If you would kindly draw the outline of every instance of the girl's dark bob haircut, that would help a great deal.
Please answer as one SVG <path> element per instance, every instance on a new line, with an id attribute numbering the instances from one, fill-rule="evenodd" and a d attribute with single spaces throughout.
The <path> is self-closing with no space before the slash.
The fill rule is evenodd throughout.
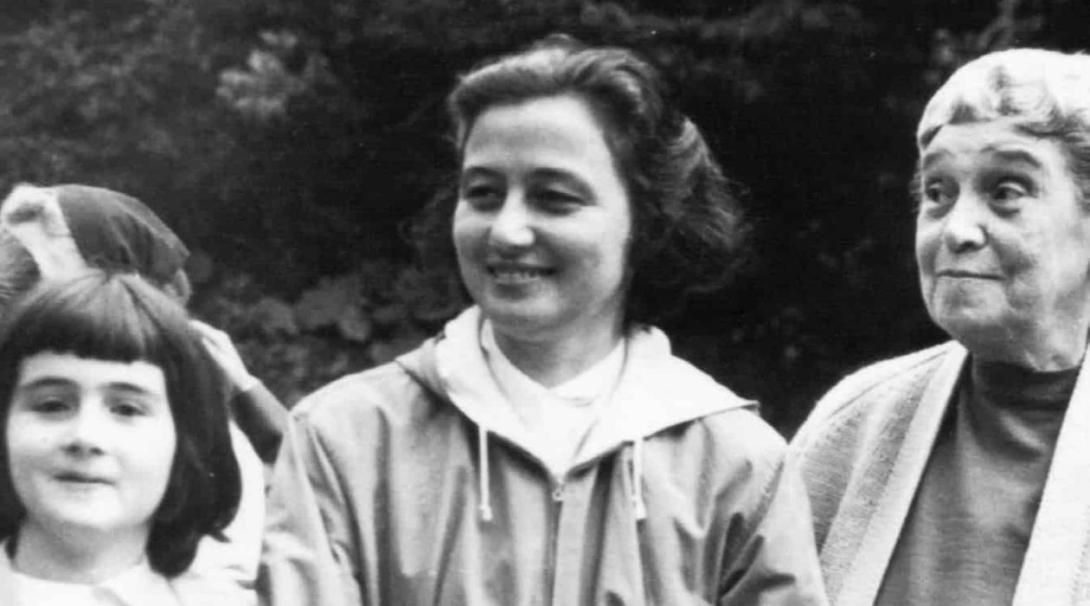
<path id="1" fill-rule="evenodd" d="M 588 104 L 601 126 L 618 172 L 625 184 L 632 210 L 634 233 L 628 245 L 629 280 L 624 323 L 651 323 L 676 315 L 690 294 L 714 291 L 727 284 L 741 266 L 747 233 L 741 210 L 742 187 L 726 178 L 696 125 L 680 112 L 657 69 L 632 51 L 616 47 L 591 47 L 560 33 L 538 41 L 525 50 L 490 60 L 462 76 L 446 100 L 458 158 L 479 116 L 490 108 L 569 94 Z M 455 275 L 456 257 L 452 241 L 452 217 L 459 196 L 454 185 L 449 183 L 418 216 L 412 226 L 413 241 L 426 268 Z"/>
<path id="2" fill-rule="evenodd" d="M 224 540 L 222 532 L 235 514 L 241 494 L 240 472 L 231 447 L 227 418 L 228 384 L 224 375 L 205 349 L 182 306 L 134 274 L 96 272 L 67 282 L 44 282 L 15 305 L 0 322 L 0 538 L 13 536 L 26 513 L 14 490 L 6 440 L 9 410 L 23 359 L 44 352 L 71 354 L 84 358 L 122 362 L 143 361 L 159 366 L 164 373 L 168 399 L 177 435 L 177 444 L 166 492 L 152 520 L 147 550 L 150 566 L 168 578 L 186 571 L 194 559 L 199 541 L 205 534 Z"/>

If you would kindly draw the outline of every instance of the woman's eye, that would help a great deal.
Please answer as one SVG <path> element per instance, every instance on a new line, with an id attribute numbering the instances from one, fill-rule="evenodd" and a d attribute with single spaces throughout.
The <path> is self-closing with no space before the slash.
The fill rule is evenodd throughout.
<path id="1" fill-rule="evenodd" d="M 547 209 L 553 211 L 569 211 L 582 203 L 582 199 L 578 196 L 563 190 L 553 189 L 546 189 L 536 193 L 535 198 Z"/>
<path id="2" fill-rule="evenodd" d="M 492 186 L 482 185 L 474 185 L 463 188 L 461 195 L 462 198 L 475 208 L 482 209 L 495 207 L 502 201 L 502 194 L 498 188 Z"/>

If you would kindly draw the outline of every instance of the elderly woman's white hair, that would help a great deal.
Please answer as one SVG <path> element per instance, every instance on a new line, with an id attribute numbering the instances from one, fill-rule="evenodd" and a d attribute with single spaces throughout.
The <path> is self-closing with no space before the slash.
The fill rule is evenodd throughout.
<path id="1" fill-rule="evenodd" d="M 1084 201 L 1090 200 L 1090 56 L 1039 49 L 1026 48 L 995 52 L 976 59 L 959 68 L 933 96 L 925 108 L 917 129 L 916 142 L 921 153 L 944 125 L 1005 119 L 1011 120 L 1018 129 L 1032 136 L 1056 139 L 1066 152 L 1072 176 L 1080 186 Z"/>

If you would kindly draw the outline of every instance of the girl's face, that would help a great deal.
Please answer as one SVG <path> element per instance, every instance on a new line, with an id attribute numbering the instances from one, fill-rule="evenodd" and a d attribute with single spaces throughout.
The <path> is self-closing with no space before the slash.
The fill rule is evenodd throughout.
<path id="1" fill-rule="evenodd" d="M 142 361 L 127 363 L 83 358 L 70 354 L 44 352 L 22 359 L 8 414 L 6 436 L 11 475 L 16 494 L 28 513 L 20 532 L 44 532 L 54 536 L 104 535 L 147 533 L 168 484 L 176 446 L 175 428 L 166 392 L 165 375 L 159 366 Z"/>
<path id="2" fill-rule="evenodd" d="M 458 204 L 454 215 L 453 232 L 462 277 L 475 302 L 494 323 L 498 335 L 535 340 L 561 334 L 593 335 L 620 331 L 627 281 L 627 251 L 632 229 L 631 204 L 600 124 L 585 102 L 575 96 L 558 96 L 493 107 L 479 115 L 465 142 Z"/>

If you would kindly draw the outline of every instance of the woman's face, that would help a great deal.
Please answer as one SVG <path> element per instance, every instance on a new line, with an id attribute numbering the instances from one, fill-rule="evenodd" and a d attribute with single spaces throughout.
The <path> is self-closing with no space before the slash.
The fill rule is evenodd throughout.
<path id="1" fill-rule="evenodd" d="M 478 117 L 465 142 L 458 203 L 453 218 L 453 236 L 462 277 L 475 302 L 493 322 L 498 335 L 535 340 L 566 334 L 588 335 L 619 332 L 622 321 L 627 273 L 627 250 L 632 230 L 632 215 L 627 192 L 597 119 L 583 100 L 573 96 L 555 96 L 489 108 Z"/>
<path id="2" fill-rule="evenodd" d="M 6 438 L 11 475 L 18 498 L 28 512 L 20 532 L 46 531 L 50 536 L 113 535 L 120 533 L 146 533 L 167 487 L 176 445 L 176 433 L 167 397 L 164 375 L 160 367 L 143 361 L 128 363 L 81 358 L 70 354 L 43 352 L 22 360 L 6 423 Z"/>
<path id="3" fill-rule="evenodd" d="M 923 152 L 920 163 L 921 206 L 917 218 L 916 253 L 923 295 L 931 317 L 941 327 L 979 356 L 1045 369 L 1074 366 L 1080 360 L 1085 346 L 1090 298 L 1090 219 L 1082 206 L 1078 189 L 1069 171 L 1063 149 L 1054 140 L 1026 135 L 1005 120 L 944 126 Z"/>

